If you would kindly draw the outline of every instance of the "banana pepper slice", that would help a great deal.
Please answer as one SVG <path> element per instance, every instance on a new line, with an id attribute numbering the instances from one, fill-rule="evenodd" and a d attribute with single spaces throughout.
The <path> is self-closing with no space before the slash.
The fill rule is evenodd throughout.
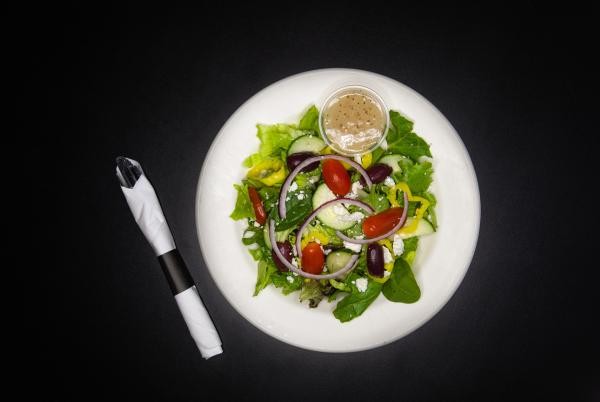
<path id="1" fill-rule="evenodd" d="M 393 188 L 391 188 L 388 194 L 388 199 L 393 207 L 398 207 L 397 194 L 398 190 L 401 190 L 407 194 L 409 201 L 413 201 L 420 202 L 420 206 L 416 210 L 414 219 L 411 220 L 409 224 L 401 228 L 398 233 L 402 234 L 406 234 L 413 233 L 417 229 L 420 219 L 422 219 L 426 211 L 430 205 L 430 202 L 426 199 L 422 197 L 412 195 L 409 187 L 405 182 L 401 182 L 396 184 Z"/>
<path id="2" fill-rule="evenodd" d="M 248 171 L 247 177 L 251 179 L 257 180 L 267 186 L 271 186 L 282 183 L 286 177 L 285 165 L 280 159 L 267 159 L 260 162 Z"/>

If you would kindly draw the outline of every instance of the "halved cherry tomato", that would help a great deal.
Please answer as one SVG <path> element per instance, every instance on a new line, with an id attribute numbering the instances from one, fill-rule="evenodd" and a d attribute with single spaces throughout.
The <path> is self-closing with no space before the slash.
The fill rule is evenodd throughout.
<path id="1" fill-rule="evenodd" d="M 321 247 L 318 243 L 314 242 L 310 242 L 302 251 L 302 270 L 309 273 L 314 274 L 319 274 L 322 272 L 325 259 L 323 251 Z"/>
<path id="2" fill-rule="evenodd" d="M 248 187 L 248 191 L 249 197 L 252 203 L 255 214 L 256 220 L 260 225 L 264 225 L 266 223 L 267 215 L 263 203 L 257 190 L 253 187 Z"/>
<path id="3" fill-rule="evenodd" d="M 328 159 L 323 162 L 322 167 L 323 177 L 326 184 L 333 193 L 339 196 L 344 196 L 350 191 L 351 185 L 350 176 L 343 166 L 339 161 L 332 159 Z"/>
<path id="4" fill-rule="evenodd" d="M 370 216 L 364 220 L 362 225 L 364 234 L 369 238 L 372 238 L 386 233 L 393 229 L 399 222 L 404 209 L 400 207 L 394 207 L 375 215 Z"/>

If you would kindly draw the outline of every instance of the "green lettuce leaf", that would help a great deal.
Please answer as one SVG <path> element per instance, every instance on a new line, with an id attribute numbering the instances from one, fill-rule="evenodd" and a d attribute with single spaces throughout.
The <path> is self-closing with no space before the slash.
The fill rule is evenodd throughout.
<path id="1" fill-rule="evenodd" d="M 431 223 L 435 231 L 438 227 L 437 222 L 437 217 L 435 211 L 435 207 L 437 203 L 437 200 L 433 193 L 427 192 L 425 192 L 421 195 L 425 198 L 430 202 L 430 205 L 426 212 L 425 218 Z"/>
<path id="2" fill-rule="evenodd" d="M 320 135 L 319 122 L 319 112 L 316 106 L 312 105 L 305 113 L 301 119 L 298 128 L 304 130 L 311 130 Z"/>
<path id="3" fill-rule="evenodd" d="M 412 192 L 416 194 L 420 194 L 426 191 L 433 180 L 433 167 L 431 162 L 427 161 L 416 163 L 409 159 L 404 158 L 399 161 L 399 165 L 402 171 L 393 174 L 393 178 L 398 182 L 406 182 L 409 186 Z"/>
<path id="4" fill-rule="evenodd" d="M 265 288 L 271 281 L 271 275 L 278 271 L 276 267 L 273 263 L 262 260 L 258 262 L 257 279 L 255 289 L 254 296 L 257 296 L 261 290 Z"/>
<path id="5" fill-rule="evenodd" d="M 240 185 L 234 184 L 234 187 L 237 191 L 237 197 L 235 207 L 233 211 L 230 215 L 231 219 L 238 220 L 246 218 L 250 218 L 255 219 L 254 211 L 248 194 L 248 190 L 246 185 Z"/>
<path id="6" fill-rule="evenodd" d="M 359 199 L 364 202 L 370 205 L 376 212 L 380 212 L 389 208 L 390 204 L 386 194 L 382 190 L 382 186 L 378 184 L 372 186 L 370 193 L 359 194 Z"/>
<path id="7" fill-rule="evenodd" d="M 390 113 L 390 119 L 392 123 L 387 135 L 386 140 L 388 144 L 388 153 L 398 153 L 407 156 L 416 161 L 423 156 L 432 157 L 428 144 L 420 137 L 412 131 L 413 127 L 413 123 L 397 112 L 392 110 Z"/>
<path id="8" fill-rule="evenodd" d="M 298 129 L 294 125 L 282 124 L 265 125 L 257 124 L 257 136 L 260 140 L 259 151 L 244 160 L 243 165 L 247 167 L 251 167 L 255 165 L 259 162 L 267 158 L 272 157 L 281 158 L 283 152 L 287 151 L 293 139 L 306 134 L 306 131 Z"/>
<path id="9" fill-rule="evenodd" d="M 308 300 L 309 302 L 309 307 L 313 308 L 317 307 L 320 302 L 323 298 L 323 294 L 320 287 L 319 283 L 315 280 L 310 280 L 309 282 L 305 282 L 300 294 L 300 302 Z"/>
<path id="10" fill-rule="evenodd" d="M 302 288 L 303 280 L 301 276 L 292 275 L 291 273 L 277 272 L 271 275 L 271 279 L 274 286 L 281 289 L 283 294 L 287 295 Z M 292 278 L 292 281 L 288 280 L 288 278 Z"/>
<path id="11" fill-rule="evenodd" d="M 433 180 L 433 168 L 431 163 L 427 161 L 413 165 L 405 174 L 406 176 L 406 181 L 408 185 L 412 192 L 417 194 L 422 193 L 426 191 Z"/>
<path id="12" fill-rule="evenodd" d="M 416 237 L 411 237 L 403 240 L 404 244 L 404 250 L 402 255 L 400 256 L 404 257 L 410 253 L 410 252 L 414 252 L 417 250 L 419 238 L 419 237 L 414 236 Z"/>

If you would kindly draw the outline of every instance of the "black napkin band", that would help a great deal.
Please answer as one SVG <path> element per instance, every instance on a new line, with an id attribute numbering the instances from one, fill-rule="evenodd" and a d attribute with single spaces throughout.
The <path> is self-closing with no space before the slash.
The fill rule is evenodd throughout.
<path id="1" fill-rule="evenodd" d="M 173 294 L 176 295 L 186 290 L 195 285 L 194 281 L 189 272 L 180 254 L 176 248 L 157 257 L 165 275 Z"/>

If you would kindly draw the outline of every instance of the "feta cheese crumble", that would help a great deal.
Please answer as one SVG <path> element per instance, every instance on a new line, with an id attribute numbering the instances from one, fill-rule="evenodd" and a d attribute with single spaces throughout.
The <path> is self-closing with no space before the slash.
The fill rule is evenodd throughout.
<path id="1" fill-rule="evenodd" d="M 297 190 L 298 188 L 298 186 L 296 182 L 293 182 L 289 188 L 289 191 L 292 192 Z"/>
<path id="2" fill-rule="evenodd" d="M 286 279 L 289 283 L 293 283 L 294 281 L 294 280 L 293 276 L 289 275 L 285 277 L 287 278 Z"/>
<path id="3" fill-rule="evenodd" d="M 348 215 L 348 211 L 342 206 L 338 204 L 332 206 L 332 209 L 335 214 L 339 216 L 343 216 Z"/>
<path id="4" fill-rule="evenodd" d="M 358 211 L 350 214 L 340 216 L 339 219 L 343 221 L 352 222 L 357 222 L 363 219 L 364 218 L 364 214 Z"/>
<path id="5" fill-rule="evenodd" d="M 382 245 L 383 253 L 384 264 L 387 264 L 393 262 L 394 260 L 390 252 L 387 247 L 383 246 Z"/>
<path id="6" fill-rule="evenodd" d="M 343 241 L 343 243 L 344 247 L 352 251 L 357 253 L 361 251 L 362 250 L 362 246 L 359 244 L 352 243 L 345 241 Z"/>
<path id="7" fill-rule="evenodd" d="M 358 279 L 357 279 L 355 283 L 356 286 L 359 292 L 365 292 L 367 288 L 368 284 L 368 280 L 366 278 L 362 278 L 362 277 Z"/>
<path id="8" fill-rule="evenodd" d="M 395 183 L 393 179 L 389 176 L 387 176 L 383 182 L 385 186 L 391 187 L 395 186 Z"/>
<path id="9" fill-rule="evenodd" d="M 399 235 L 395 234 L 393 238 L 393 249 L 394 255 L 399 256 L 404 252 L 404 243 L 402 239 Z"/>
<path id="10" fill-rule="evenodd" d="M 390 276 L 391 274 L 391 272 L 386 270 L 384 270 L 384 274 L 383 272 L 384 278 Z"/>
<path id="11" fill-rule="evenodd" d="M 358 180 L 352 184 L 351 190 L 346 196 L 347 198 L 356 199 L 358 198 L 358 191 L 362 189 L 363 187 Z"/>

